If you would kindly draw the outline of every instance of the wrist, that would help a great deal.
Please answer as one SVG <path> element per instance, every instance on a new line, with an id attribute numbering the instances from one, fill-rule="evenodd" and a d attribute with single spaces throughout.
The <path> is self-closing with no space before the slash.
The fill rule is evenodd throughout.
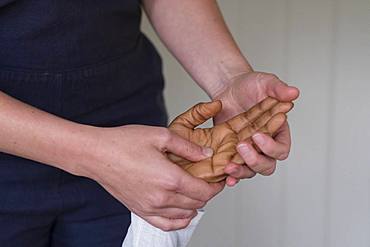
<path id="1" fill-rule="evenodd" d="M 61 163 L 62 169 L 72 174 L 79 176 L 87 177 L 96 180 L 96 175 L 99 169 L 99 163 L 97 158 L 99 142 L 101 141 L 100 134 L 102 128 L 86 125 L 77 124 L 70 132 L 69 141 L 69 145 L 65 145 L 64 152 L 66 157 Z"/>
<path id="2" fill-rule="evenodd" d="M 225 60 L 220 62 L 217 67 L 217 77 L 216 82 L 209 83 L 209 88 L 207 92 L 211 99 L 216 99 L 218 95 L 219 95 L 223 92 L 238 78 L 253 71 L 253 69 L 248 62 L 244 57 L 239 57 L 239 59 L 228 60 L 230 61 Z"/>
<path id="3" fill-rule="evenodd" d="M 92 149 L 98 139 L 93 137 L 99 128 L 80 124 L 66 120 L 26 104 L 0 92 L 0 99 L 1 103 L 0 112 L 0 151 L 6 153 L 32 160 L 61 169 L 73 174 L 85 176 L 85 171 L 89 165 L 89 159 L 91 159 Z"/>
<path id="4" fill-rule="evenodd" d="M 120 171 L 115 170 L 116 166 L 125 155 L 125 148 L 122 148 L 122 140 L 125 140 L 125 132 L 126 128 L 125 126 L 108 128 L 88 126 L 83 126 L 82 136 L 78 138 L 79 148 L 77 152 L 75 152 L 75 156 L 78 160 L 74 160 L 73 172 L 72 173 L 79 176 L 87 177 L 97 182 L 102 183 L 115 173 Z"/>

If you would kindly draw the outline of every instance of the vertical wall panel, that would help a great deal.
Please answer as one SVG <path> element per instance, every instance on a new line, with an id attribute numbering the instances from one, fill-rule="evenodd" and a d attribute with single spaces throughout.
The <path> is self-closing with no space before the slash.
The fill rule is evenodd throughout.
<path id="1" fill-rule="evenodd" d="M 370 66 L 370 0 L 364 0 L 228 0 L 219 2 L 228 23 L 239 45 L 257 70 L 276 73 L 284 80 L 300 88 L 302 94 L 294 110 L 289 116 L 293 138 L 293 147 L 289 161 L 281 162 L 275 175 L 271 177 L 258 177 L 241 183 L 234 189 L 226 190 L 207 206 L 207 212 L 195 234 L 190 246 L 197 247 L 245 246 L 258 247 L 337 247 L 352 246 L 361 247 L 370 246 L 370 144 L 370 81 L 368 73 Z M 196 102 L 207 100 L 207 96 L 197 87 L 160 43 L 145 19 L 142 27 L 159 49 L 163 57 L 167 83 L 165 92 L 169 113 L 172 118 Z"/>
<path id="2" fill-rule="evenodd" d="M 235 36 L 241 48 L 253 65 L 255 70 L 272 72 L 278 74 L 283 78 L 286 77 L 286 58 L 287 48 L 286 43 L 287 37 L 286 6 L 285 0 L 268 0 L 250 1 L 243 0 L 239 2 L 238 14 L 239 20 L 238 27 L 238 31 Z M 237 234 L 237 246 L 280 246 L 282 239 L 283 226 L 282 221 L 284 217 L 283 211 L 284 207 L 281 170 L 279 166 L 275 175 L 271 177 L 264 177 L 258 176 L 250 180 L 244 181 L 238 185 L 237 192 L 235 198 L 235 212 L 240 216 L 235 223 Z"/>
<path id="3" fill-rule="evenodd" d="M 349 1 L 342 0 L 338 1 L 337 14 L 336 50 L 335 59 L 335 103 L 332 134 L 333 153 L 332 151 L 329 191 L 330 205 L 328 212 L 330 216 L 329 233 L 329 244 L 333 247 L 344 247 L 348 246 L 365 247 L 370 246 L 370 149 L 369 141 L 370 133 L 370 81 L 369 77 L 370 59 L 370 1 L 363 0 Z"/>
<path id="4" fill-rule="evenodd" d="M 324 247 L 324 226 L 326 173 L 328 139 L 327 141 L 328 121 L 328 113 L 331 106 L 330 80 L 332 35 L 332 6 L 330 1 L 320 0 L 309 1 L 301 0 L 292 0 L 287 3 L 288 14 L 289 40 L 288 64 L 289 80 L 300 88 L 302 93 L 294 111 L 290 116 L 290 121 L 292 126 L 293 144 L 291 155 L 286 168 L 284 189 L 286 197 L 285 206 L 285 213 L 283 241 L 282 247 L 301 247 L 308 246 Z"/>
<path id="5" fill-rule="evenodd" d="M 233 189 L 226 189 L 211 202 L 210 202 L 206 209 L 206 213 L 193 237 L 193 238 L 189 246 L 200 247 L 212 246 L 213 247 L 238 246 L 237 240 L 240 238 L 238 230 L 238 225 L 237 221 L 240 217 L 235 209 L 235 196 L 237 195 L 237 191 Z M 238 1 L 234 0 L 232 1 L 219 1 L 221 9 L 232 32 L 238 32 L 239 17 L 236 13 L 240 7 Z M 194 101 L 189 103 L 194 105 Z M 208 98 L 204 99 L 208 101 Z"/>

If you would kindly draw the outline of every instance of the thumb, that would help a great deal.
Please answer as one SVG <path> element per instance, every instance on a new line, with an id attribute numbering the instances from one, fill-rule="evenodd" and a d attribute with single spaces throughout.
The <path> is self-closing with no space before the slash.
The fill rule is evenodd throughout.
<path id="1" fill-rule="evenodd" d="M 266 91 L 268 96 L 275 98 L 281 101 L 286 102 L 292 101 L 298 98 L 299 94 L 300 93 L 298 88 L 291 86 L 288 85 L 277 78 L 273 78 L 275 79 L 265 81 Z"/>
<path id="2" fill-rule="evenodd" d="M 206 159 L 213 156 L 213 149 L 206 147 L 202 147 L 187 140 L 172 132 L 171 131 L 171 136 L 165 147 L 167 151 L 190 161 L 198 161 Z"/>
<path id="3" fill-rule="evenodd" d="M 193 129 L 197 126 L 203 123 L 214 116 L 221 111 L 222 107 L 222 105 L 221 101 L 212 101 L 214 102 L 200 103 L 194 106 L 188 110 L 184 113 L 180 115 L 170 124 L 170 128 L 175 125 L 179 125 L 189 129 Z"/>

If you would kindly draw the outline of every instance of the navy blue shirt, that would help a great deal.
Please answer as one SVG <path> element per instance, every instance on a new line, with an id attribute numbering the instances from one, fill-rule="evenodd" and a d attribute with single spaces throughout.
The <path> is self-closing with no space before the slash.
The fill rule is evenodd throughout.
<path id="1" fill-rule="evenodd" d="M 136 47 L 141 35 L 139 27 L 141 15 L 140 4 L 138 0 L 44 0 L 0 0 L 0 65 L 20 68 L 50 70 L 64 70 L 98 63 L 132 52 Z"/>
<path id="2" fill-rule="evenodd" d="M 0 91 L 33 106 L 66 119 L 79 123 L 103 127 L 110 127 L 131 124 L 139 124 L 165 126 L 167 119 L 162 92 L 164 85 L 163 81 L 161 60 L 152 44 L 140 31 L 141 8 L 139 0 L 0 0 Z M 68 242 L 70 246 L 120 246 L 130 222 L 130 212 L 94 181 L 87 178 L 74 176 L 56 168 L 4 153 L 0 153 L 0 244 L 10 243 L 14 246 L 27 246 L 31 243 L 40 243 L 36 246 L 64 246 Z"/>
<path id="3" fill-rule="evenodd" d="M 36 107 L 76 122 L 104 126 L 110 126 L 137 123 L 157 125 L 165 125 L 166 117 L 162 95 L 163 83 L 161 60 L 151 43 L 140 31 L 141 9 L 139 0 L 0 0 L 0 90 Z"/>

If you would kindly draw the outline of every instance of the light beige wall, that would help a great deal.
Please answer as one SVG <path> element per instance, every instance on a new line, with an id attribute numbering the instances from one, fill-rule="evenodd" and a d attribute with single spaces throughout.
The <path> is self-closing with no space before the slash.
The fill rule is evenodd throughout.
<path id="1" fill-rule="evenodd" d="M 225 191 L 207 206 L 208 211 L 193 239 L 190 246 L 208 246 L 212 247 L 231 246 L 275 247 L 370 247 L 370 127 L 370 77 L 367 73 L 370 69 L 370 0 L 227 0 L 219 2 L 228 23 L 242 49 L 257 70 L 272 72 L 278 75 L 284 80 L 300 88 L 302 93 L 294 111 L 289 116 L 293 137 L 293 148 L 289 160 L 281 163 L 275 175 L 266 178 L 258 177 L 242 183 L 235 189 Z M 165 93 L 170 116 L 173 117 L 196 102 L 207 100 L 206 96 L 192 81 L 163 47 L 149 27 L 148 23 L 144 21 L 143 27 L 159 49 L 164 60 L 167 84 Z"/>

